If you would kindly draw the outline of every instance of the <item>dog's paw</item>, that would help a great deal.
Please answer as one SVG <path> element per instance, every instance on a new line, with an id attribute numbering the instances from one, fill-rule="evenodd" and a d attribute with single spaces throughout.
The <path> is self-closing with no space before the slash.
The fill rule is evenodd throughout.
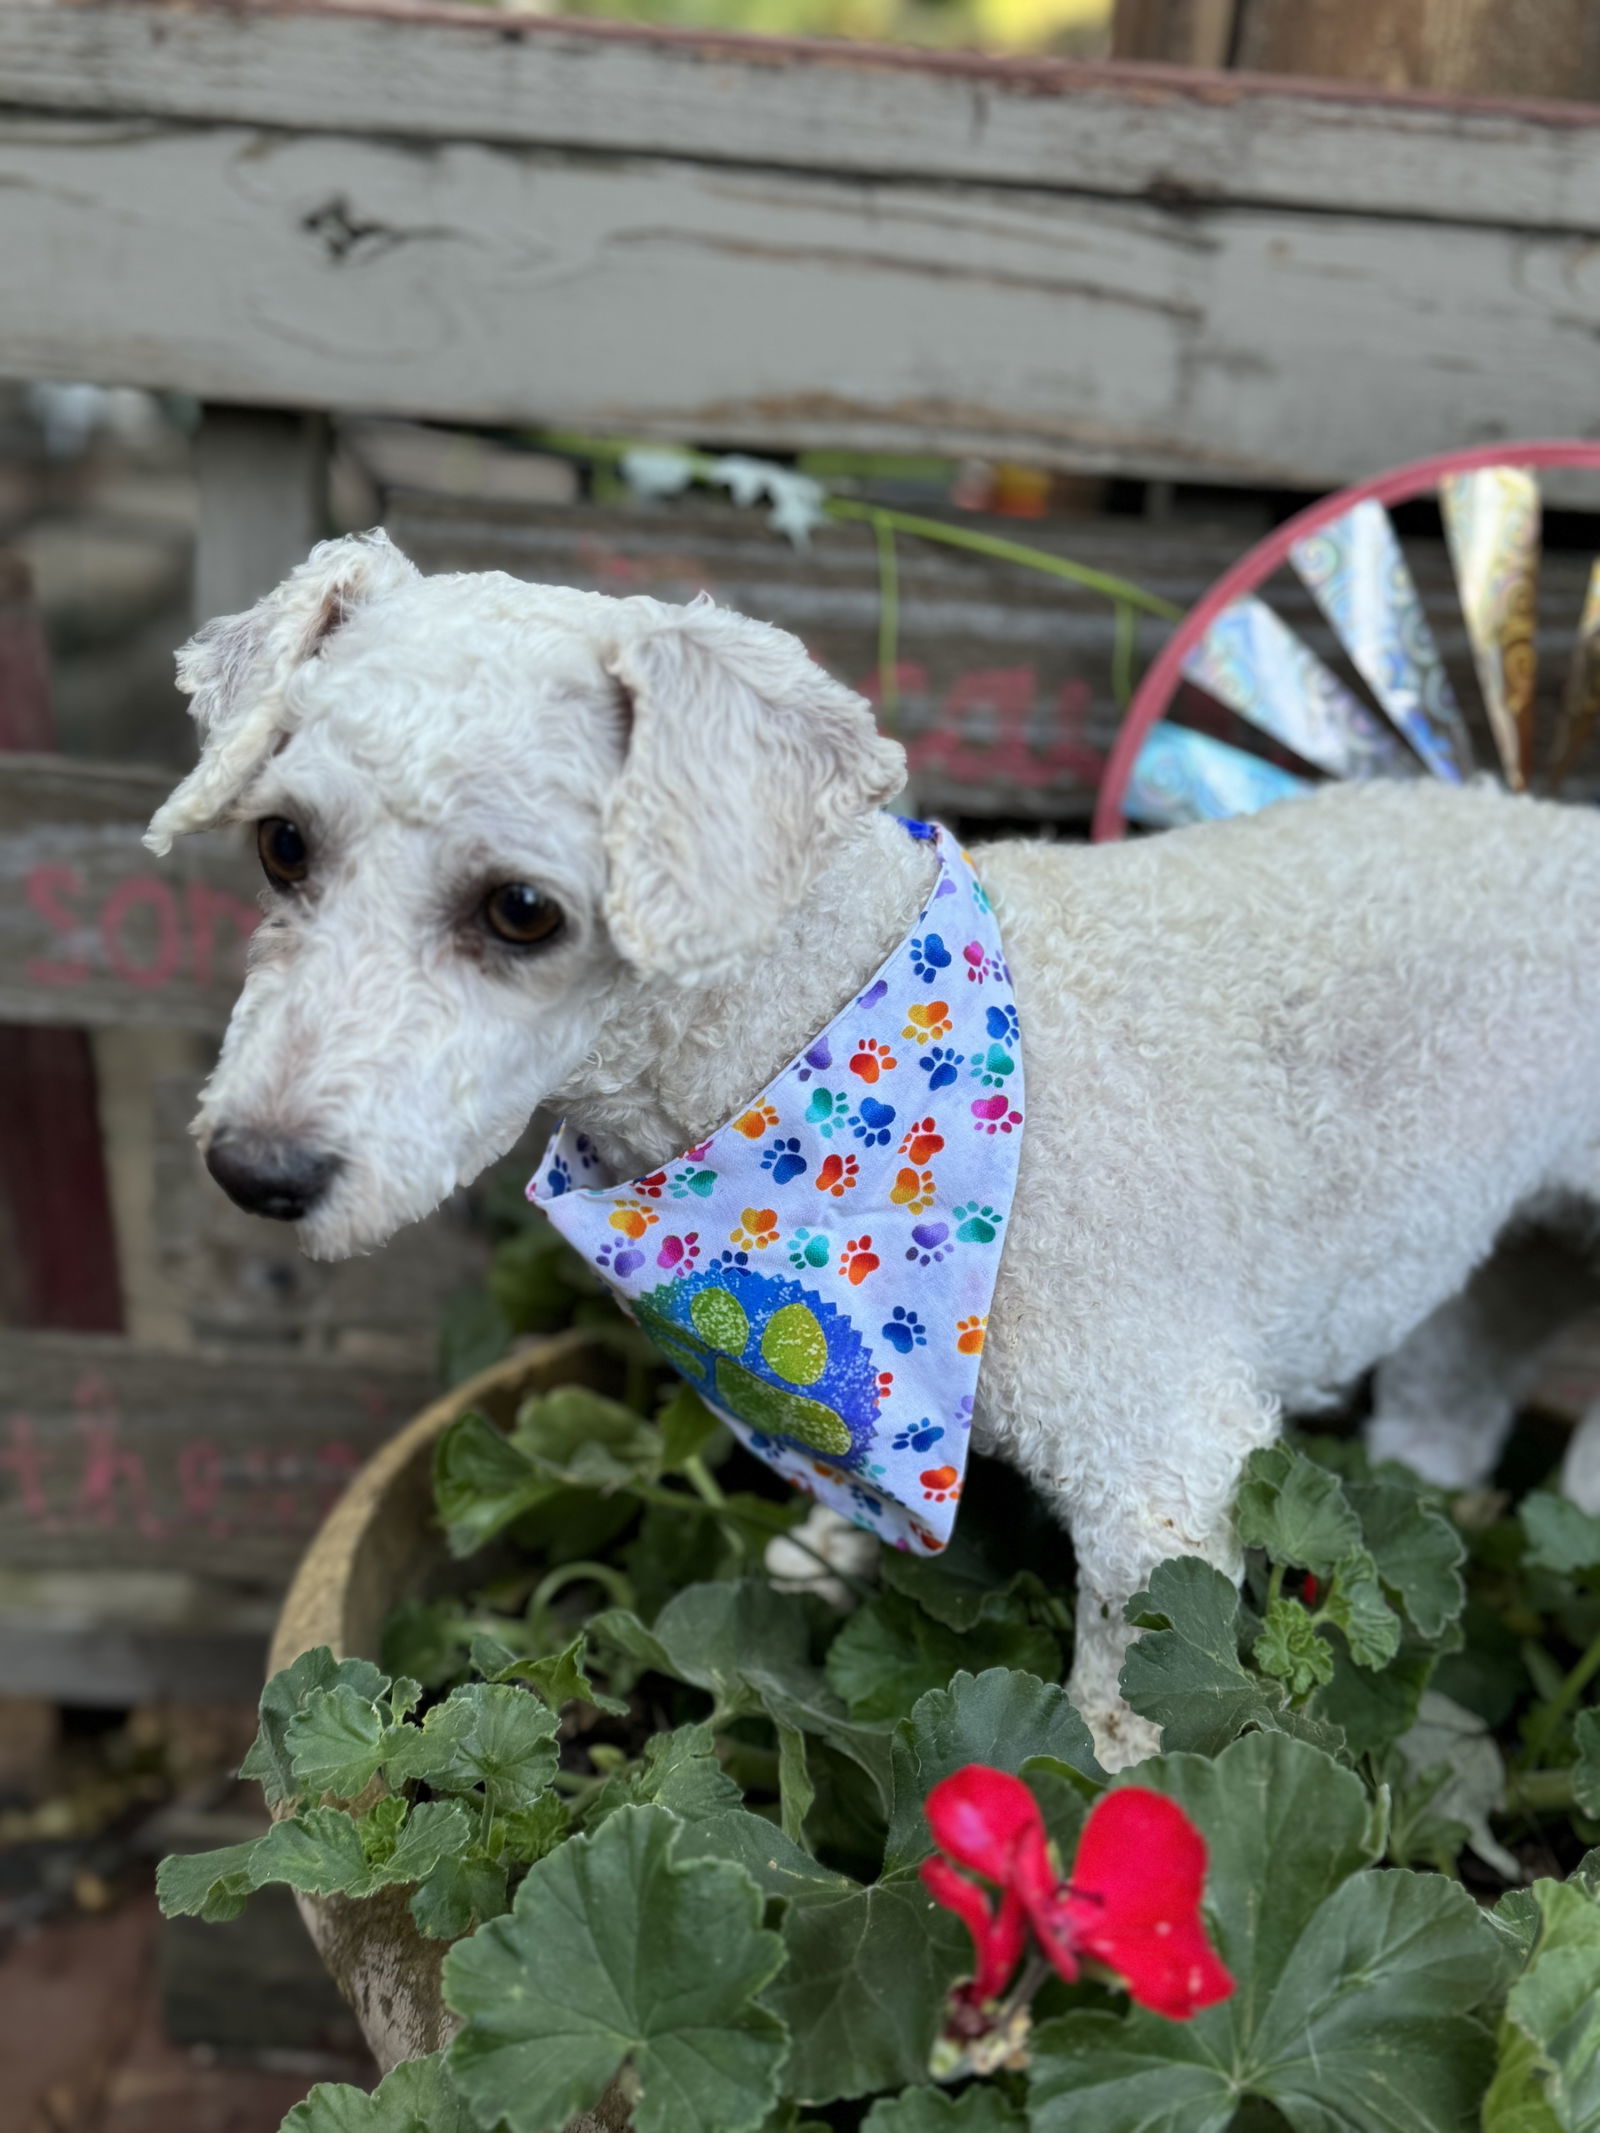
<path id="1" fill-rule="evenodd" d="M 841 1258 L 839 1271 L 854 1285 L 858 1286 L 882 1263 L 872 1248 L 872 1237 L 867 1233 L 859 1238 L 847 1241 Z"/>

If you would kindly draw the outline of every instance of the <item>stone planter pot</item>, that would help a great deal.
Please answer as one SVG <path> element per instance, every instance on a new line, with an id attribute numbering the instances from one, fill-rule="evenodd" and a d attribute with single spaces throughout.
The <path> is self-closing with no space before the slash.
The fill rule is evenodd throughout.
<path id="1" fill-rule="evenodd" d="M 432 1513 L 432 1464 L 436 1441 L 459 1414 L 477 1407 L 498 1425 L 508 1425 L 525 1396 L 574 1381 L 620 1396 L 624 1370 L 615 1352 L 599 1334 L 571 1332 L 531 1345 L 458 1386 L 416 1417 L 359 1471 L 313 1540 L 286 1598 L 271 1647 L 270 1672 L 287 1667 L 306 1650 L 327 1644 L 337 1656 L 378 1658 L 383 1624 L 390 1611 L 403 1600 L 482 1582 L 482 1566 L 465 1574 L 452 1564 Z M 299 1898 L 301 1912 L 322 1960 L 349 2003 L 381 2071 L 444 2046 L 457 2026 L 443 2003 L 440 1974 L 447 1943 L 422 1937 L 408 1914 L 409 1891 L 396 1888 L 361 1903 L 342 1896 Z M 595 2114 L 575 2120 L 567 2133 L 609 2133 L 627 2120 L 622 2096 L 609 2091 Z"/>

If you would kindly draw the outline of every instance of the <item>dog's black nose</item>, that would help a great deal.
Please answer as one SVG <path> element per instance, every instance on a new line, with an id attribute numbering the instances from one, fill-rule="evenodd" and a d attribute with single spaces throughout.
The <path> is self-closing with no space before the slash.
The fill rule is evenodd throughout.
<path id="1" fill-rule="evenodd" d="M 244 1210 L 273 1220 L 299 1221 L 313 1209 L 342 1165 L 342 1158 L 296 1141 L 250 1130 L 220 1131 L 212 1140 L 205 1159 L 211 1175 L 231 1199 Z"/>

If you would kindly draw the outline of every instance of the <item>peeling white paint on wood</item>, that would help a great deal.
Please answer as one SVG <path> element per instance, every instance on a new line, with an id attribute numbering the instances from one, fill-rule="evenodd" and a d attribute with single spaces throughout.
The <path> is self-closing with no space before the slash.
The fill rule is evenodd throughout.
<path id="1" fill-rule="evenodd" d="M 1593 423 L 1600 255 L 1584 237 L 1273 209 L 1190 210 L 976 186 L 945 188 L 657 161 L 600 161 L 459 142 L 408 146 L 331 135 L 9 116 L 0 123 L 0 187 L 6 195 L 0 373 L 110 377 L 258 405 L 350 406 L 488 422 L 544 422 L 778 447 L 821 444 L 998 452 L 1060 464 L 1322 485 L 1422 451 L 1504 435 L 1580 432 Z"/>

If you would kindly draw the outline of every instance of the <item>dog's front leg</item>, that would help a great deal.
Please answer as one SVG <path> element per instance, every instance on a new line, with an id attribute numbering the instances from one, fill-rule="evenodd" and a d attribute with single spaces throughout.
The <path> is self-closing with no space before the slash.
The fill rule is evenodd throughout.
<path id="1" fill-rule="evenodd" d="M 1061 1486 L 1058 1496 L 1075 1545 L 1079 1577 L 1074 1664 L 1068 1690 L 1094 1736 L 1099 1759 L 1110 1769 L 1122 1769 L 1159 1749 L 1159 1729 L 1132 1712 L 1122 1698 L 1118 1679 L 1128 1646 L 1138 1633 L 1125 1619 L 1125 1604 L 1143 1588 L 1157 1563 L 1184 1555 L 1198 1556 L 1237 1581 L 1243 1565 L 1232 1516 L 1238 1487 L 1248 1453 L 1276 1436 L 1279 1418 L 1276 1406 L 1236 1375 L 1185 1406 L 1158 1445 L 1136 1430 L 1118 1445 L 1107 1467 Z"/>

